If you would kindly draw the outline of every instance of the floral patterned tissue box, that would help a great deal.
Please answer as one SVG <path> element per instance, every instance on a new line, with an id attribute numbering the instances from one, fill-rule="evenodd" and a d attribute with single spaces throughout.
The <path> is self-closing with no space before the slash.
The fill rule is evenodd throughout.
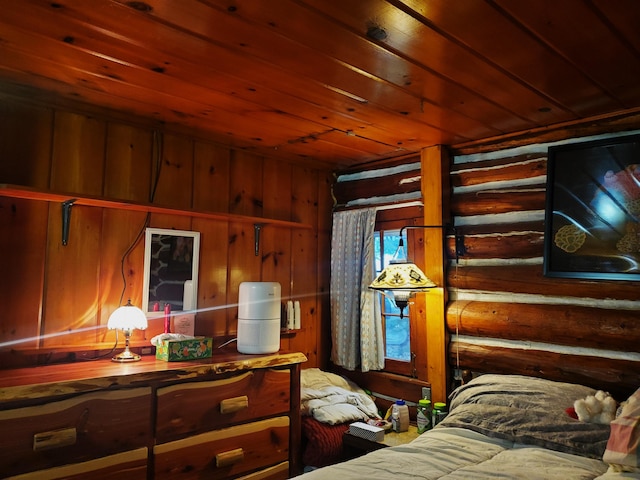
<path id="1" fill-rule="evenodd" d="M 196 337 L 196 338 L 184 340 L 163 340 L 160 345 L 156 347 L 156 358 L 161 360 L 170 361 L 182 361 L 208 358 L 212 356 L 212 338 L 202 337 Z"/>

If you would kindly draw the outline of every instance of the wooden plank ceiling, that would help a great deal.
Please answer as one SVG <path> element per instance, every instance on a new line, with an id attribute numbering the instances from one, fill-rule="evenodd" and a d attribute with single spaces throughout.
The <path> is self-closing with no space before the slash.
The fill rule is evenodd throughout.
<path id="1" fill-rule="evenodd" d="M 632 112 L 640 107 L 640 3 L 636 0 L 43 0 L 0 0 L 0 95 L 22 93 L 65 101 L 72 99 L 197 130 L 218 141 L 259 153 L 339 168 L 406 155 L 435 144 L 456 144 L 619 112 Z"/>

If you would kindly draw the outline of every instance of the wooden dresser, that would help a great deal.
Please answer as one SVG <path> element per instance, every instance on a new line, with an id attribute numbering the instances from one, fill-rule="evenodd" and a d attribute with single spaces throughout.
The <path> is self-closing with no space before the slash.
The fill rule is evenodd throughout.
<path id="1" fill-rule="evenodd" d="M 183 479 L 208 478 L 285 479 L 300 472 L 300 366 L 307 358 L 301 353 L 284 353 L 269 355 L 248 355 L 225 353 L 206 360 L 183 362 L 164 362 L 148 356 L 136 363 L 116 364 L 108 360 L 0 371 L 0 478 L 49 479 L 67 478 L 116 479 Z"/>

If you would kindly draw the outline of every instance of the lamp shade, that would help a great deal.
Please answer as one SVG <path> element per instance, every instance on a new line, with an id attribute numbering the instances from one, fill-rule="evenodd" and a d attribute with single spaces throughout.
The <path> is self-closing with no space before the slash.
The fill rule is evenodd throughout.
<path id="1" fill-rule="evenodd" d="M 147 317 L 141 309 L 131 304 L 130 299 L 127 304 L 118 308 L 110 315 L 107 325 L 109 329 L 114 329 L 129 330 L 138 329 L 143 330 L 147 328 L 148 324 Z"/>
<path id="2" fill-rule="evenodd" d="M 402 261 L 404 262 L 392 262 L 374 279 L 369 288 L 377 290 L 398 290 L 409 291 L 410 293 L 422 291 L 436 287 L 436 284 L 432 281 L 414 264 L 410 262 Z"/>

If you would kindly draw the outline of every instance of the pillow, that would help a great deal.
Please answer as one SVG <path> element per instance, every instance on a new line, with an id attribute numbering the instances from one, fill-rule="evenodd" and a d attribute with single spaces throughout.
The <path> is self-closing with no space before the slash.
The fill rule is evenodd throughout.
<path id="1" fill-rule="evenodd" d="M 503 375 L 487 374 L 476 378 L 455 390 L 450 397 L 450 409 L 446 419 L 437 426 L 465 428 L 491 437 L 523 444 L 541 447 L 556 451 L 574 454 L 596 459 L 602 459 L 610 433 L 610 425 L 582 422 L 574 419 L 565 413 L 566 407 L 577 399 L 596 394 L 595 390 L 585 386 L 547 380 L 539 378 L 517 375 Z"/>
<path id="2" fill-rule="evenodd" d="M 640 387 L 635 393 L 631 395 L 622 408 L 620 416 L 611 422 L 611 433 L 603 457 L 604 462 L 608 463 L 614 467 L 619 471 L 636 471 L 640 465 Z"/>

